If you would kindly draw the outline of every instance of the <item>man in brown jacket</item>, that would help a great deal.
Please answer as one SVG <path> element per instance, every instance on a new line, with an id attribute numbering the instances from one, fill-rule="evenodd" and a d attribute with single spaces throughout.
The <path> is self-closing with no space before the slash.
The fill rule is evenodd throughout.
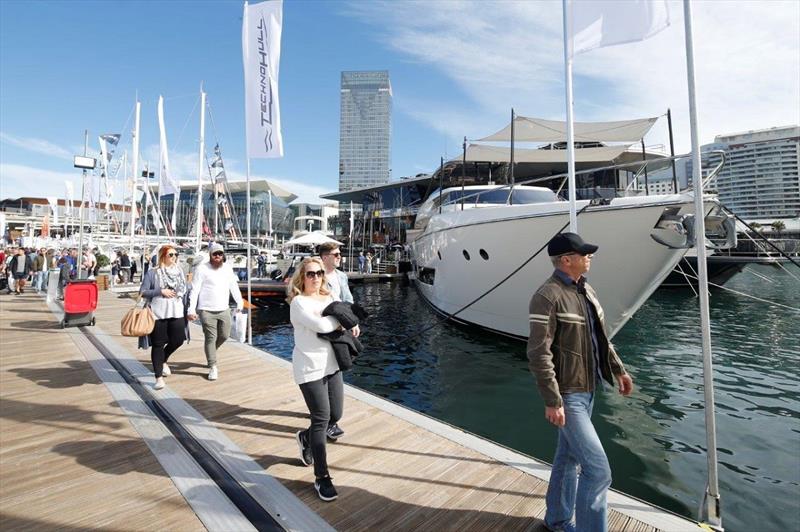
<path id="1" fill-rule="evenodd" d="M 592 257 L 599 247 L 584 242 L 576 233 L 561 233 L 549 241 L 548 252 L 555 268 L 554 273 L 533 295 L 530 305 L 530 333 L 527 350 L 530 368 L 536 379 L 539 392 L 545 402 L 545 417 L 558 428 L 558 440 L 546 501 L 545 526 L 553 531 L 607 531 L 607 491 L 611 484 L 611 473 L 607 458 L 591 420 L 595 391 L 603 387 L 604 380 L 613 386 L 616 377 L 619 392 L 626 397 L 632 392 L 633 384 L 609 340 L 605 328 L 603 311 L 593 290 L 583 275 L 589 271 Z"/>

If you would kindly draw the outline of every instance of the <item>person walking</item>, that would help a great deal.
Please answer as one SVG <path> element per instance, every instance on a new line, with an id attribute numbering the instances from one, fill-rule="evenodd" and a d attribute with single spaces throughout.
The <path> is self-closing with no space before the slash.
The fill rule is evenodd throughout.
<path id="1" fill-rule="evenodd" d="M 584 242 L 576 233 L 560 233 L 548 242 L 548 249 L 555 271 L 534 294 L 530 303 L 530 334 L 527 346 L 529 366 L 544 402 L 546 419 L 558 428 L 558 440 L 546 497 L 545 527 L 555 531 L 607 531 L 607 493 L 612 481 L 609 462 L 591 420 L 595 394 L 607 382 L 613 386 L 616 377 L 618 392 L 626 397 L 633 391 L 633 382 L 608 339 L 601 307 L 596 294 L 583 275 L 589 271 L 592 258 L 598 247 Z"/>
<path id="2" fill-rule="evenodd" d="M 177 264 L 178 253 L 172 245 L 165 245 L 159 250 L 157 267 L 151 268 L 144 277 L 139 292 L 147 300 L 155 318 L 155 325 L 151 335 L 140 337 L 139 348 L 151 347 L 151 360 L 156 380 L 154 388 L 158 390 L 165 386 L 164 377 L 172 374 L 167 362 L 170 356 L 189 338 L 186 311 L 189 297 L 188 288 L 183 270 Z"/>
<path id="3" fill-rule="evenodd" d="M 132 270 L 133 265 L 127 251 L 123 249 L 119 255 L 119 267 L 120 283 L 127 283 L 133 281 Z"/>
<path id="4" fill-rule="evenodd" d="M 24 293 L 24 288 L 28 277 L 32 269 L 32 260 L 25 252 L 24 248 L 19 248 L 17 254 L 11 260 L 9 264 L 9 268 L 14 280 L 14 290 L 17 295 Z"/>
<path id="5" fill-rule="evenodd" d="M 32 287 L 39 293 L 41 293 L 45 274 L 46 274 L 46 270 L 45 249 L 42 248 L 32 257 Z"/>
<path id="6" fill-rule="evenodd" d="M 299 386 L 311 417 L 310 428 L 295 433 L 302 463 L 307 466 L 313 464 L 315 479 L 314 487 L 322 501 L 333 501 L 338 495 L 328 471 L 326 449 L 326 433 L 329 423 L 335 423 L 341 418 L 343 411 L 343 379 L 330 341 L 319 337 L 317 333 L 329 333 L 339 328 L 339 323 L 335 318 L 322 316 L 323 310 L 334 300 L 325 283 L 325 268 L 321 259 L 316 257 L 305 258 L 296 270 L 288 287 L 287 300 L 290 304 L 290 318 L 294 331 L 294 346 L 292 354 L 293 378 Z"/>
<path id="7" fill-rule="evenodd" d="M 266 277 L 266 259 L 265 255 L 262 250 L 256 257 L 257 263 L 257 276 L 260 278 Z"/>
<path id="8" fill-rule="evenodd" d="M 319 246 L 318 250 L 325 269 L 325 273 L 326 287 L 335 300 L 353 304 L 354 300 L 349 287 L 347 274 L 343 271 L 339 269 L 342 257 L 339 245 L 335 243 L 324 243 Z M 335 441 L 344 435 L 344 431 L 339 427 L 337 421 L 331 420 L 326 433 L 328 438 Z M 360 329 L 357 325 L 354 329 L 354 336 L 358 337 L 360 333 Z"/>
<path id="9" fill-rule="evenodd" d="M 218 379 L 217 349 L 230 337 L 231 325 L 231 314 L 229 304 L 230 296 L 236 303 L 236 311 L 240 312 L 243 307 L 243 301 L 236 276 L 231 266 L 226 263 L 225 253 L 222 245 L 215 243 L 209 247 L 209 261 L 201 264 L 195 269 L 192 278 L 188 312 L 187 316 L 189 320 L 200 319 L 204 334 L 204 349 L 209 370 L 208 379 L 213 381 Z"/>
<path id="10" fill-rule="evenodd" d="M 361 251 L 360 253 L 359 251 L 358 262 L 358 270 L 361 274 L 365 273 L 365 267 L 366 259 L 365 259 L 363 251 Z"/>
<path id="11" fill-rule="evenodd" d="M 367 252 L 365 259 L 366 273 L 371 275 L 373 266 L 372 261 L 373 257 L 371 253 L 372 252 Z"/>

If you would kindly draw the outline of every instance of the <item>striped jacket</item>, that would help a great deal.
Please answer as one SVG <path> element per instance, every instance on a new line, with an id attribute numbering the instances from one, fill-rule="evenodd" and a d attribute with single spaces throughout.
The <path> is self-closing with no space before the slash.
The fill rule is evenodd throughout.
<path id="1" fill-rule="evenodd" d="M 592 351 L 592 343 L 586 307 L 576 284 L 567 285 L 553 274 L 534 294 L 530 303 L 530 333 L 527 346 L 527 353 L 530 369 L 536 379 L 539 391 L 546 405 L 553 407 L 562 407 L 561 393 L 589 392 L 595 389 L 595 363 Z M 599 346 L 600 372 L 604 379 L 613 385 L 613 376 L 624 374 L 625 369 L 608 338 L 604 322 L 604 314 L 594 291 L 586 282 L 585 287 L 588 300 L 593 305 L 600 322 L 595 330 Z"/>

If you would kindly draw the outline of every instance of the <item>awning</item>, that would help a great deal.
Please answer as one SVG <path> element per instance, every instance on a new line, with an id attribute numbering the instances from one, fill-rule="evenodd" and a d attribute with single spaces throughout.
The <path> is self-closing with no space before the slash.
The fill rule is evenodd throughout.
<path id="1" fill-rule="evenodd" d="M 291 240 L 284 242 L 283 247 L 287 247 L 295 245 L 303 245 L 316 246 L 325 243 L 334 243 L 341 246 L 344 244 L 337 241 L 320 232 L 315 231 L 299 237 L 291 239 Z"/>
<path id="2" fill-rule="evenodd" d="M 556 150 L 521 148 L 514 148 L 514 163 L 566 163 L 567 155 L 567 150 L 562 149 Z M 628 146 L 608 146 L 606 147 L 575 149 L 575 163 L 612 163 L 627 150 Z M 510 147 L 491 146 L 474 144 L 469 144 L 467 148 L 466 162 L 510 162 Z M 453 158 L 450 162 L 460 162 L 464 155 Z"/>
<path id="3" fill-rule="evenodd" d="M 623 121 L 601 122 L 574 122 L 574 133 L 575 141 L 586 142 L 625 142 L 632 143 L 637 142 L 644 137 L 656 121 L 658 117 Z M 566 122 L 540 119 L 521 116 L 516 116 L 514 120 L 514 140 L 521 142 L 553 142 L 566 141 L 567 137 L 566 128 Z M 501 130 L 487 137 L 475 140 L 484 141 L 511 142 L 511 124 Z"/>

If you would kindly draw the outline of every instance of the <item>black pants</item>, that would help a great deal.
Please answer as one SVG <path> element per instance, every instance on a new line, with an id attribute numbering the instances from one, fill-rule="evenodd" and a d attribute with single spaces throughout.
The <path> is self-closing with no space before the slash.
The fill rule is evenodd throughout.
<path id="1" fill-rule="evenodd" d="M 151 360 L 156 378 L 162 377 L 163 366 L 171 354 L 179 348 L 185 340 L 185 332 L 186 318 L 170 318 L 156 320 L 153 331 L 150 336 L 151 350 Z"/>
<path id="2" fill-rule="evenodd" d="M 307 432 L 314 460 L 314 472 L 316 477 L 320 478 L 328 475 L 326 451 L 326 433 L 329 423 L 336 423 L 341 418 L 343 411 L 343 380 L 341 371 L 317 380 L 299 385 L 301 391 L 311 416 L 311 425 Z"/>

